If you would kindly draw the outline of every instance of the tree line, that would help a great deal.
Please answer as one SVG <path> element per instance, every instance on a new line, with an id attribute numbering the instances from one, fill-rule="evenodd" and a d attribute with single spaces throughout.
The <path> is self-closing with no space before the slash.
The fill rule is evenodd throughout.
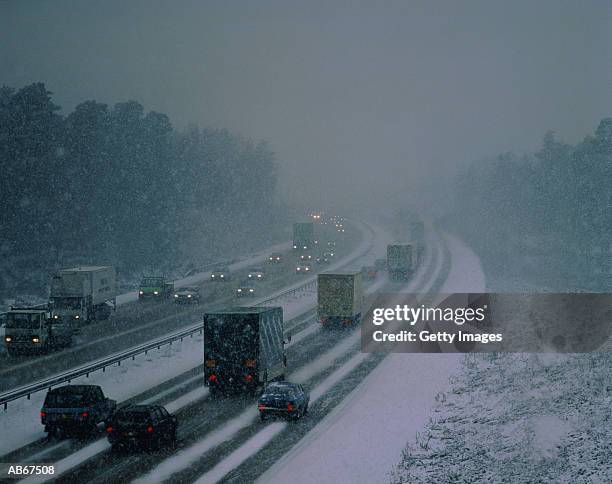
<path id="1" fill-rule="evenodd" d="M 272 221 L 278 209 L 276 201 L 277 167 L 274 154 L 265 142 L 255 142 L 224 130 L 191 127 L 180 131 L 174 128 L 167 115 L 153 111 L 146 112 L 142 105 L 134 101 L 120 102 L 111 107 L 93 100 L 84 102 L 64 116 L 43 83 L 35 83 L 17 90 L 9 87 L 0 88 L 0 228 L 2 235 L 0 254 L 4 262 L 0 282 L 0 291 L 15 285 L 29 269 L 40 268 L 48 278 L 48 270 L 70 264 L 113 263 L 126 274 L 146 270 L 166 271 L 195 251 L 201 255 L 227 245 Z"/>
<path id="2" fill-rule="evenodd" d="M 552 276 L 557 275 L 566 283 L 589 289 L 611 289 L 612 283 L 612 118 L 604 118 L 593 133 L 574 146 L 558 140 L 551 131 L 545 134 L 541 148 L 532 155 L 501 154 L 495 159 L 474 163 L 461 174 L 456 184 L 456 209 L 451 217 L 469 239 L 492 259 L 497 258 L 497 267 L 502 270 L 518 263 L 522 255 L 540 255 L 531 261 L 541 265 L 536 270 L 548 270 Z"/>

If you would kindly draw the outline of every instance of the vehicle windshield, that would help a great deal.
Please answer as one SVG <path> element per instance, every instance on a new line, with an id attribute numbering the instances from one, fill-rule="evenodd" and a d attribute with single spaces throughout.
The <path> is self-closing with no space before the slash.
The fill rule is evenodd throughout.
<path id="1" fill-rule="evenodd" d="M 265 271 L 261 268 L 257 267 L 256 268 L 252 268 L 251 271 L 252 272 L 254 273 L 259 272 L 263 273 Z"/>
<path id="2" fill-rule="evenodd" d="M 182 287 L 177 290 L 177 292 L 197 292 L 198 290 L 197 288 L 193 287 Z"/>
<path id="3" fill-rule="evenodd" d="M 265 389 L 264 395 L 269 396 L 281 396 L 286 397 L 288 396 L 292 397 L 297 395 L 297 392 L 295 388 L 290 386 L 284 385 L 270 385 Z"/>
<path id="4" fill-rule="evenodd" d="M 143 287 L 149 287 L 158 286 L 162 285 L 163 281 L 163 279 L 159 278 L 143 278 L 140 285 Z"/>
<path id="5" fill-rule="evenodd" d="M 39 320 L 37 314 L 27 313 L 16 313 L 8 312 L 6 319 L 6 329 L 30 329 L 34 330 L 39 328 Z"/>
<path id="6" fill-rule="evenodd" d="M 44 406 L 51 408 L 67 408 L 82 407 L 86 406 L 86 397 L 85 392 L 54 392 L 48 394 L 45 400 Z"/>
<path id="7" fill-rule="evenodd" d="M 206 325 L 205 344 L 207 358 L 213 359 L 237 361 L 256 357 L 256 353 L 258 348 L 258 341 L 256 329 L 240 315 L 224 315 L 209 318 Z"/>
<path id="8" fill-rule="evenodd" d="M 121 424 L 129 425 L 130 424 L 142 424 L 146 423 L 150 420 L 150 416 L 148 412 L 144 411 L 121 411 L 116 414 L 116 420 Z"/>
<path id="9" fill-rule="evenodd" d="M 53 306 L 57 309 L 81 309 L 81 300 L 78 298 L 53 298 Z"/>

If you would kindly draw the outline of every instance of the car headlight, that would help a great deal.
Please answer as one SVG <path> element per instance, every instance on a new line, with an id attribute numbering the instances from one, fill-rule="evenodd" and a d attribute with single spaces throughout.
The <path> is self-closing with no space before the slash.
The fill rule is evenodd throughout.
<path id="1" fill-rule="evenodd" d="M 12 341 L 12 337 L 10 336 L 6 336 L 5 339 L 6 342 L 10 342 Z"/>
<path id="2" fill-rule="evenodd" d="M 253 293 L 251 292 L 254 292 L 254 290 L 255 289 L 251 288 L 250 287 L 249 292 Z"/>
<path id="3" fill-rule="evenodd" d="M 237 289 L 237 292 L 242 292 L 242 289 L 238 288 L 240 289 Z"/>
<path id="4" fill-rule="evenodd" d="M 251 278 L 252 278 L 252 274 L 248 274 L 248 277 Z"/>
<path id="5" fill-rule="evenodd" d="M 59 319 L 59 315 L 55 315 L 54 314 L 53 319 L 57 319 L 55 320 Z"/>
<path id="6" fill-rule="evenodd" d="M 177 298 L 180 296 L 177 294 L 175 294 L 174 297 Z"/>
<path id="7" fill-rule="evenodd" d="M 33 338 L 32 336 L 32 342 L 35 343 L 39 343 L 40 341 L 39 337 L 38 336 L 34 336 Z"/>
<path id="8" fill-rule="evenodd" d="M 75 319 L 80 319 L 80 315 L 75 315 L 75 317 L 74 315 Z"/>
<path id="9" fill-rule="evenodd" d="M 257 277 L 260 278 L 263 276 L 260 274 L 258 274 Z"/>
<path id="10" fill-rule="evenodd" d="M 187 297 L 190 298 L 193 296 L 190 294 L 188 294 Z"/>
<path id="11" fill-rule="evenodd" d="M 296 249 L 297 249 L 297 245 L 294 245 L 293 248 Z"/>
<path id="12" fill-rule="evenodd" d="M 154 291 L 153 293 L 154 295 L 158 295 L 160 293 L 158 291 Z"/>
<path id="13" fill-rule="evenodd" d="M 222 274 L 219 276 L 222 278 L 224 278 L 224 275 Z"/>
<path id="14" fill-rule="evenodd" d="M 298 268 L 297 266 L 296 271 L 300 271 L 301 270 L 299 266 Z"/>
<path id="15" fill-rule="evenodd" d="M 140 295 L 143 295 L 144 293 L 141 289 L 139 292 Z"/>
<path id="16" fill-rule="evenodd" d="M 216 277 L 215 274 L 212 274 L 211 277 L 214 278 Z"/>

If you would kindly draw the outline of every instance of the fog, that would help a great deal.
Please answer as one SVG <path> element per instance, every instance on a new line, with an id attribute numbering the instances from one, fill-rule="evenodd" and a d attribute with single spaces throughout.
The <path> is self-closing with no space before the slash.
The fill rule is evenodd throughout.
<path id="1" fill-rule="evenodd" d="M 607 114 L 612 98 L 610 87 L 611 4 L 605 1 L 425 2 L 284 2 L 118 1 L 90 2 L 57 0 L 52 2 L 3 2 L 0 6 L 0 84 L 16 87 L 43 80 L 65 113 L 87 98 L 111 104 L 134 98 L 149 109 L 166 113 L 178 128 L 192 124 L 230 129 L 251 138 L 268 140 L 281 166 L 281 190 L 290 201 L 322 206 L 385 205 L 405 196 L 416 199 L 424 187 L 430 191 L 441 179 L 455 174 L 456 167 L 484 156 L 512 150 L 534 151 L 548 128 L 570 143 L 580 140 Z"/>

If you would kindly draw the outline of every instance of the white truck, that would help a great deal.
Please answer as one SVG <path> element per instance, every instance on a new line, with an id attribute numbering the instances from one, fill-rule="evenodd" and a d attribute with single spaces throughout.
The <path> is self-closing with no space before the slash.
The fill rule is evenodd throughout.
<path id="1" fill-rule="evenodd" d="M 345 327 L 360 323 L 363 303 L 362 275 L 360 271 L 355 272 L 339 272 L 331 273 L 327 272 L 318 274 L 317 304 L 318 316 L 319 322 L 325 327 Z"/>
<path id="2" fill-rule="evenodd" d="M 116 306 L 117 286 L 115 269 L 110 266 L 83 266 L 58 271 L 51 279 L 50 303 L 53 320 L 67 320 L 80 323 L 108 319 Z"/>
<path id="3" fill-rule="evenodd" d="M 40 307 L 22 308 L 12 308 L 5 316 L 5 327 L 4 342 L 9 354 L 13 355 L 23 353 L 37 352 L 71 345 L 74 332 L 74 327 L 72 321 L 53 320 L 48 310 Z"/>

